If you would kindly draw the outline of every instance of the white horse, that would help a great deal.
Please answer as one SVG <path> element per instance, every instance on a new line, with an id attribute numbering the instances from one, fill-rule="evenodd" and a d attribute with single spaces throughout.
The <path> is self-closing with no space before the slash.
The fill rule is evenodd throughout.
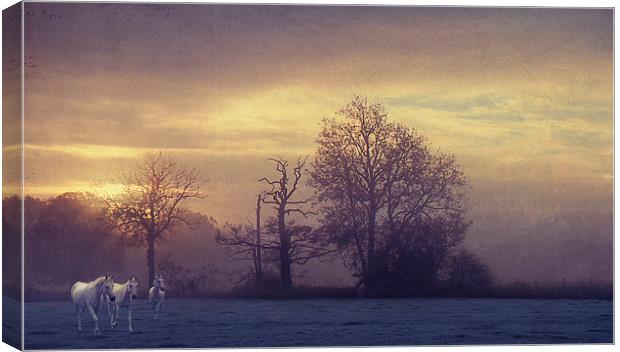
<path id="1" fill-rule="evenodd" d="M 157 320 L 158 315 L 162 304 L 165 297 L 165 281 L 162 274 L 158 274 L 153 282 L 153 287 L 150 288 L 149 293 L 149 302 L 151 303 L 154 313 L 153 320 Z"/>
<path id="2" fill-rule="evenodd" d="M 138 283 L 137 279 L 135 277 L 131 277 L 128 281 L 123 284 L 115 283 L 113 287 L 113 293 L 116 297 L 116 300 L 107 299 L 108 313 L 111 327 L 116 327 L 118 320 L 120 307 L 127 307 L 128 311 L 128 317 L 129 331 L 133 333 L 132 320 L 132 304 L 135 299 L 137 299 Z"/>
<path id="3" fill-rule="evenodd" d="M 79 281 L 74 284 L 71 289 L 71 297 L 76 309 L 78 326 L 78 331 L 82 331 L 81 316 L 85 309 L 87 308 L 95 324 L 95 334 L 99 335 L 100 331 L 97 314 L 103 297 L 106 296 L 112 303 L 117 299 L 113 292 L 114 283 L 112 277 L 107 275 L 104 277 L 100 277 L 88 283 Z"/>

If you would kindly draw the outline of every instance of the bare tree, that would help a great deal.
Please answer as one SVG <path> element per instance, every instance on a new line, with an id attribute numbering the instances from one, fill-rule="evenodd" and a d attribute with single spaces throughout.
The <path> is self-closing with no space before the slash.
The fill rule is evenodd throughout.
<path id="1" fill-rule="evenodd" d="M 429 149 L 424 138 L 404 125 L 388 121 L 386 112 L 381 104 L 369 104 L 366 99 L 355 96 L 353 101 L 337 113 L 341 118 L 325 119 L 318 140 L 318 150 L 310 172 L 310 183 L 317 190 L 318 200 L 323 203 L 323 226 L 349 260 L 348 265 L 354 269 L 354 275 L 371 291 L 376 284 L 378 240 L 382 247 L 380 252 L 385 252 L 394 246 L 398 237 L 406 235 L 412 224 L 420 217 L 433 217 L 452 212 L 459 213 L 463 212 L 461 188 L 466 184 L 463 174 L 453 157 Z"/>
<path id="2" fill-rule="evenodd" d="M 197 169 L 182 167 L 161 153 L 147 157 L 141 164 L 137 165 L 134 173 L 122 177 L 123 192 L 118 196 L 106 196 L 105 200 L 110 218 L 122 232 L 132 239 L 134 244 L 146 247 L 146 256 L 150 282 L 154 281 L 155 271 L 155 242 L 163 239 L 179 225 L 191 226 L 193 221 L 182 206 L 187 200 L 206 197 L 201 188 L 204 181 Z"/>
<path id="3" fill-rule="evenodd" d="M 256 229 L 249 225 L 244 225 L 226 224 L 223 231 L 218 234 L 215 242 L 226 247 L 226 253 L 231 259 L 241 261 L 248 261 L 252 262 L 252 276 L 254 284 L 259 288 L 262 282 L 263 264 L 264 244 L 259 244 Z"/>
<path id="4" fill-rule="evenodd" d="M 250 225 L 235 225 L 227 224 L 223 232 L 218 233 L 216 240 L 217 243 L 228 248 L 226 252 L 229 257 L 236 260 L 248 260 L 253 262 L 253 269 L 254 283 L 260 287 L 263 279 L 263 255 L 264 245 L 262 241 L 261 222 L 261 211 L 264 194 L 262 193 L 257 195 L 256 216 L 256 227 L 254 228 Z"/>
<path id="5" fill-rule="evenodd" d="M 293 197 L 300 187 L 300 183 L 302 176 L 302 170 L 308 157 L 303 158 L 299 158 L 295 167 L 292 169 L 292 180 L 289 175 L 289 166 L 288 161 L 281 159 L 268 159 L 275 163 L 275 167 L 279 178 L 273 179 L 263 178 L 258 181 L 265 182 L 271 186 L 271 190 L 267 191 L 263 203 L 273 205 L 276 212 L 277 232 L 278 236 L 277 243 L 277 248 L 279 256 L 281 287 L 288 288 L 292 287 L 291 270 L 291 239 L 292 233 L 287 230 L 286 216 L 290 214 L 299 214 L 306 217 L 310 214 L 317 214 L 311 211 L 306 211 L 301 208 L 304 204 L 308 203 L 310 199 L 298 200 L 293 200 Z"/>
<path id="6" fill-rule="evenodd" d="M 219 234 L 216 239 L 217 243 L 228 247 L 226 253 L 235 260 L 245 260 L 253 262 L 253 274 L 256 286 L 261 287 L 266 283 L 262 282 L 264 264 L 271 265 L 275 263 L 279 264 L 280 272 L 291 274 L 290 265 L 303 265 L 313 258 L 319 258 L 325 255 L 335 252 L 331 245 L 325 240 L 325 236 L 313 230 L 312 226 L 296 224 L 294 220 L 286 221 L 284 229 L 284 235 L 281 236 L 280 216 L 269 217 L 264 228 L 261 223 L 261 203 L 275 204 L 270 201 L 264 202 L 265 192 L 257 197 L 256 218 L 256 228 L 251 225 L 226 225 L 224 231 Z M 282 282 L 289 282 L 292 286 L 292 277 L 281 281 L 281 286 L 287 288 L 286 284 L 282 285 Z M 289 267 L 282 270 L 282 261 Z M 304 212 L 307 216 L 313 212 Z M 279 207 L 274 207 L 279 211 Z"/>

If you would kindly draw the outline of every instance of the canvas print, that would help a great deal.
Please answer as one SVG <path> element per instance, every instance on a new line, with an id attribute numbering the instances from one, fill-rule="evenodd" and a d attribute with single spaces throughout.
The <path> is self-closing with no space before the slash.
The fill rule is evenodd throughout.
<path id="1" fill-rule="evenodd" d="M 372 346 L 613 343 L 613 8 L 554 8 L 104 3 L 30 2 L 15 4 L 3 12 L 3 340 L 19 349 L 66 349 Z"/>

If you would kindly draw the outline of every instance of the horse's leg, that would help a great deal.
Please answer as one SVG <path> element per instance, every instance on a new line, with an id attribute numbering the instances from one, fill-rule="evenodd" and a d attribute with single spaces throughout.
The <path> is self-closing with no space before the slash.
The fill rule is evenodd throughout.
<path id="1" fill-rule="evenodd" d="M 131 302 L 128 306 L 128 315 L 129 331 L 132 332 L 133 332 L 132 321 L 132 307 Z"/>
<path id="2" fill-rule="evenodd" d="M 153 316 L 153 320 L 156 320 L 157 318 L 157 311 L 156 306 L 157 308 L 157 302 L 153 302 L 152 304 Z"/>
<path id="3" fill-rule="evenodd" d="M 107 302 L 106 307 L 107 305 L 107 310 L 108 318 L 110 323 L 110 327 L 114 328 L 113 319 L 113 307 L 112 302 Z"/>
<path id="4" fill-rule="evenodd" d="M 78 331 L 82 331 L 81 316 L 83 312 L 81 305 L 75 304 L 75 306 L 77 317 Z"/>
<path id="5" fill-rule="evenodd" d="M 112 303 L 112 313 L 113 327 L 115 327 L 117 326 L 118 318 L 118 312 L 119 308 L 117 304 L 116 303 Z"/>
<path id="6" fill-rule="evenodd" d="M 87 303 L 87 307 L 95 324 L 95 329 L 94 331 L 96 335 L 100 335 L 101 334 L 98 322 L 98 317 L 96 313 L 94 308 L 89 304 L 91 303 Z"/>
<path id="7" fill-rule="evenodd" d="M 114 302 L 115 303 L 111 303 L 111 311 L 112 309 L 111 317 L 111 323 L 113 327 L 116 327 L 118 318 L 118 307 L 116 303 Z"/>
<path id="8" fill-rule="evenodd" d="M 157 310 L 157 312 L 158 316 L 161 310 L 161 308 L 163 301 L 163 299 L 161 299 L 158 303 Z"/>
<path id="9" fill-rule="evenodd" d="M 154 305 L 154 309 L 155 313 L 154 316 L 154 320 L 157 320 L 160 309 L 161 301 L 159 301 Z"/>

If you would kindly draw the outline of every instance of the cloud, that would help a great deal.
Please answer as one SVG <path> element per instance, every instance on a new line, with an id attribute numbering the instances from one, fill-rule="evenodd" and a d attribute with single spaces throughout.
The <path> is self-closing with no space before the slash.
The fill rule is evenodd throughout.
<path id="1" fill-rule="evenodd" d="M 495 115 L 491 114 L 469 114 L 465 115 L 460 115 L 461 118 L 469 120 L 487 121 L 494 122 L 522 122 L 526 120 L 525 116 L 513 115 L 505 115 L 499 114 Z"/>
<path id="2" fill-rule="evenodd" d="M 585 131 L 556 128 L 551 135 L 561 143 L 566 143 L 578 149 L 582 149 L 582 148 L 596 151 L 603 149 L 610 148 L 613 141 L 607 136 L 598 132 L 591 132 Z"/>
<path id="3" fill-rule="evenodd" d="M 432 96 L 418 95 L 416 96 L 403 96 L 386 100 L 384 104 L 398 107 L 401 106 L 416 107 L 435 110 L 454 112 L 465 112 L 473 109 L 480 108 L 492 109 L 499 108 L 509 101 L 509 97 L 497 95 L 481 95 L 470 97 L 451 97 L 442 95 L 440 96 Z"/>

